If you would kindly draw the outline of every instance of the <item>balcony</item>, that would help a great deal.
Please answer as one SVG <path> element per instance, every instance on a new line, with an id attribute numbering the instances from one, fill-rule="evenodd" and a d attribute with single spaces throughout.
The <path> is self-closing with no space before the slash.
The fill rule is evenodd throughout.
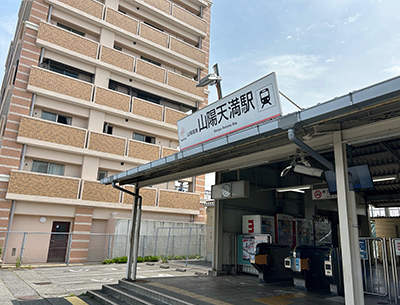
<path id="1" fill-rule="evenodd" d="M 89 83 L 56 73 L 45 69 L 32 66 L 28 84 L 27 86 L 31 86 L 61 94 L 67 96 L 67 98 L 73 97 L 79 99 L 87 101 L 91 101 L 93 85 Z"/>
<path id="2" fill-rule="evenodd" d="M 159 105 L 149 102 L 136 98 L 133 98 L 132 105 L 132 113 L 141 116 L 159 121 L 163 121 L 163 106 Z"/>
<path id="3" fill-rule="evenodd" d="M 92 150 L 112 154 L 117 155 L 124 156 L 125 154 L 126 139 L 106 134 L 98 133 L 91 131 L 89 137 L 89 144 L 88 146 L 90 150 Z"/>
<path id="4" fill-rule="evenodd" d="M 201 63 L 205 63 L 206 59 L 206 53 L 203 51 L 186 43 L 179 40 L 171 36 L 170 47 L 171 50 L 183 55 L 196 61 Z"/>
<path id="5" fill-rule="evenodd" d="M 157 189 L 153 188 L 141 188 L 139 192 L 140 196 L 142 196 L 142 205 L 145 206 L 149 206 L 156 207 Z M 126 193 L 124 193 L 123 198 L 123 203 L 126 204 L 133 204 L 133 196 L 130 195 Z M 134 187 L 126 186 L 125 185 L 125 189 L 130 190 L 128 191 L 134 192 Z"/>
<path id="6" fill-rule="evenodd" d="M 176 153 L 180 151 L 181 150 L 175 149 L 164 147 L 162 149 L 162 158 L 163 158 Z"/>
<path id="7" fill-rule="evenodd" d="M 98 1 L 88 0 L 83 1 L 69 0 L 57 0 L 84 12 L 97 18 L 101 19 L 103 14 L 103 4 L 99 3 Z"/>
<path id="8" fill-rule="evenodd" d="M 179 209 L 199 210 L 200 206 L 200 195 L 195 193 L 190 193 L 168 190 L 159 190 L 159 194 L 158 205 L 159 207 Z"/>
<path id="9" fill-rule="evenodd" d="M 71 199 L 77 199 L 79 189 L 80 179 L 62 177 L 60 176 L 48 175 L 28 172 L 16 171 L 12 171 L 10 177 L 7 193 L 16 194 L 35 196 L 53 197 Z"/>
<path id="10" fill-rule="evenodd" d="M 172 12 L 172 16 L 186 23 L 187 24 L 204 32 L 206 32 L 207 28 L 207 23 L 201 18 L 178 6 L 174 4 L 173 7 Z"/>
<path id="11" fill-rule="evenodd" d="M 164 0 L 144 0 L 144 2 L 150 5 L 167 14 L 171 14 L 170 13 L 171 2 Z"/>
<path id="12" fill-rule="evenodd" d="M 165 122 L 174 125 L 176 125 L 179 120 L 187 116 L 187 114 L 183 112 L 166 107 L 165 108 L 165 119 L 164 117 Z"/>
<path id="13" fill-rule="evenodd" d="M 143 76 L 161 83 L 165 83 L 165 76 L 166 74 L 165 69 L 158 66 L 139 59 L 137 60 L 136 73 L 139 75 Z"/>
<path id="14" fill-rule="evenodd" d="M 99 87 L 96 87 L 95 94 L 95 103 L 105 106 L 120 110 L 122 111 L 129 112 L 130 100 L 130 96 L 119 92 Z"/>
<path id="15" fill-rule="evenodd" d="M 86 130 L 79 128 L 40 119 L 29 117 L 25 117 L 21 117 L 19 132 L 18 137 L 26 138 L 43 141 L 59 144 L 82 148 L 85 146 Z"/>
<path id="16" fill-rule="evenodd" d="M 168 81 L 167 84 L 171 86 L 186 92 L 199 96 L 203 96 L 204 94 L 204 88 L 198 87 L 195 86 L 199 83 L 195 81 L 187 78 L 183 76 L 170 71 L 168 71 L 168 75 L 167 77 Z"/>
<path id="17" fill-rule="evenodd" d="M 122 29 L 132 33 L 136 35 L 138 34 L 138 28 L 139 22 L 135 19 L 127 15 L 114 10 L 109 8 L 107 8 L 106 15 L 106 21 L 111 24 L 116 26 Z"/>
<path id="18" fill-rule="evenodd" d="M 120 191 L 110 186 L 103 185 L 96 181 L 87 181 L 85 179 L 82 183 L 82 194 L 81 199 L 83 200 L 103 202 L 120 203 Z"/>
<path id="19" fill-rule="evenodd" d="M 140 32 L 140 36 L 163 47 L 167 48 L 168 46 L 168 34 L 163 33 L 163 32 L 156 29 L 143 23 L 141 23 Z"/>
<path id="20" fill-rule="evenodd" d="M 128 71 L 132 72 L 134 67 L 134 57 L 132 56 L 117 50 L 102 45 L 101 49 L 100 60 L 104 62 L 120 68 Z"/>
<path id="21" fill-rule="evenodd" d="M 159 159 L 160 157 L 160 146 L 152 144 L 134 140 L 129 140 L 129 142 L 128 157 L 140 159 L 149 161 L 153 161 Z"/>
<path id="22" fill-rule="evenodd" d="M 98 43 L 89 39 L 83 37 L 74 33 L 67 31 L 56 26 L 49 24 L 45 22 L 41 22 L 39 28 L 37 40 L 42 40 L 69 50 L 95 59 L 97 55 L 98 47 Z"/>

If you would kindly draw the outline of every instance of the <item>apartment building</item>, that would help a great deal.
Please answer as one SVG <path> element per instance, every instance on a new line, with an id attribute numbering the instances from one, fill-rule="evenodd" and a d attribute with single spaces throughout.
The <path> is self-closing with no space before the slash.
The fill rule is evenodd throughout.
<path id="1" fill-rule="evenodd" d="M 0 151 L 0 230 L 0 246 L 7 244 L 6 263 L 18 256 L 22 235 L 6 234 L 5 231 L 36 232 L 77 232 L 70 241 L 69 263 L 87 261 L 90 238 L 82 233 L 114 233 L 116 217 L 130 217 L 133 198 L 118 190 L 98 183 L 102 178 L 175 153 L 179 150 L 176 122 L 187 114 L 207 105 L 208 91 L 204 88 L 197 88 L 198 79 L 208 74 L 208 66 L 211 0 L 22 0 L 15 36 L 10 46 L 1 92 Z M 185 222 L 204 222 L 204 208 L 200 201 L 204 196 L 204 175 L 141 189 L 140 193 L 143 197 L 143 219 L 163 220 Z M 67 237 L 50 238 L 49 233 L 30 241 L 39 250 L 29 254 L 30 260 L 39 262 L 64 261 L 66 254 L 55 249 L 67 244 Z"/>

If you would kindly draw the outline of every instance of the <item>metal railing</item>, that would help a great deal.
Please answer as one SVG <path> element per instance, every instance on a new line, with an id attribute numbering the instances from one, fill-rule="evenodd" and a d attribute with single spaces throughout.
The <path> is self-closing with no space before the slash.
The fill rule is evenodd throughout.
<path id="1" fill-rule="evenodd" d="M 8 239 L 7 248 L 4 249 L 3 260 L 4 264 L 32 264 L 53 262 L 70 264 L 76 262 L 100 262 L 106 259 L 127 256 L 129 249 L 128 245 L 129 235 L 125 234 L 83 233 L 40 232 L 10 231 L 6 232 Z M 141 235 L 139 239 L 139 256 L 145 257 L 150 256 L 156 256 L 161 259 L 170 260 L 186 260 L 185 264 L 186 266 L 193 261 L 205 261 L 212 256 L 212 242 L 206 240 L 212 238 L 212 228 L 200 228 L 196 227 L 174 228 L 170 228 L 157 228 L 156 235 Z"/>

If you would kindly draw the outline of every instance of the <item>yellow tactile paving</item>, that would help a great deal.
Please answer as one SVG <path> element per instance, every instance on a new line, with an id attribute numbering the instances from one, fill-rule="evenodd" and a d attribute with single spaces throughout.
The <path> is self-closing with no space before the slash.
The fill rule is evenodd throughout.
<path id="1" fill-rule="evenodd" d="M 263 304 L 272 305 L 286 305 L 291 304 L 295 302 L 295 300 L 288 300 L 290 299 L 294 299 L 304 297 L 306 296 L 303 294 L 288 294 L 286 295 L 276 296 L 264 298 L 256 299 L 252 300 Z"/>
<path id="2" fill-rule="evenodd" d="M 69 302 L 74 305 L 87 305 L 89 304 L 85 302 L 79 298 L 75 296 L 69 296 L 71 297 L 67 297 L 63 298 L 65 299 Z"/>
<path id="3" fill-rule="evenodd" d="M 158 283 L 148 283 L 151 285 L 167 290 L 183 295 L 211 304 L 216 305 L 231 305 L 233 304 L 217 300 L 194 293 L 178 288 Z"/>

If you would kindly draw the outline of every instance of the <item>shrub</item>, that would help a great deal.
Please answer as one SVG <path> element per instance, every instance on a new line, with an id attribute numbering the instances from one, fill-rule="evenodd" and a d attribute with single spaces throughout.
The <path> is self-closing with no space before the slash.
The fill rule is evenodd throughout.
<path id="1" fill-rule="evenodd" d="M 105 259 L 105 261 L 104 259 L 102 263 L 105 264 L 109 264 L 113 263 L 113 260 L 111 259 Z"/>
<path id="2" fill-rule="evenodd" d="M 139 256 L 137 259 L 137 262 L 144 262 L 144 258 Z"/>

